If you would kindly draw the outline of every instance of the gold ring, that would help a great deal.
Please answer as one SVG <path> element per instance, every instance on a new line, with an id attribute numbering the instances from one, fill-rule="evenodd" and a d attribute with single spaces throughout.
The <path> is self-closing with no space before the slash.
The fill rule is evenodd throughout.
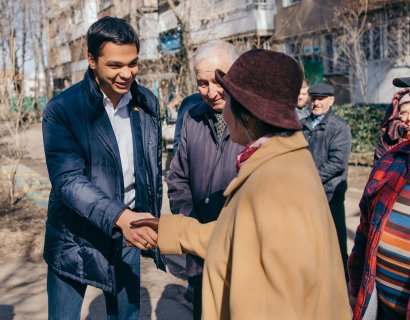
<path id="1" fill-rule="evenodd" d="M 145 247 L 147 246 L 148 242 L 149 241 L 144 241 L 146 242 L 142 245 Z"/>

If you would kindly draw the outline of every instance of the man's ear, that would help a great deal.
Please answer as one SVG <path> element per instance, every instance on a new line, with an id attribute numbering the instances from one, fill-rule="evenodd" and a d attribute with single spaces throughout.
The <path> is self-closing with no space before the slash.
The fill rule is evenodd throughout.
<path id="1" fill-rule="evenodd" d="M 87 58 L 89 65 L 91 69 L 96 69 L 96 61 L 94 57 L 89 53 L 88 52 L 88 56 Z"/>
<path id="2" fill-rule="evenodd" d="M 335 97 L 333 96 L 329 97 L 331 98 L 331 105 L 333 105 L 335 100 Z"/>

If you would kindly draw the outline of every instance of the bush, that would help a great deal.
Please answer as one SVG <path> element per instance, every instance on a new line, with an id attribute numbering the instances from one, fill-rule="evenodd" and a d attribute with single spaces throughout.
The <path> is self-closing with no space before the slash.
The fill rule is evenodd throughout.
<path id="1" fill-rule="evenodd" d="M 385 114 L 385 109 L 370 105 L 342 105 L 336 106 L 336 105 L 332 107 L 333 111 L 350 125 L 352 137 L 352 153 L 374 153 L 375 147 L 378 139 L 381 135 L 380 126 Z"/>

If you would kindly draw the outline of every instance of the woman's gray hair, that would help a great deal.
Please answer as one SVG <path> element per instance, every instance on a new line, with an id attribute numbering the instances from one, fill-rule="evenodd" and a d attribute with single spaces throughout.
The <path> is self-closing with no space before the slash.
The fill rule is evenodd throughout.
<path id="1" fill-rule="evenodd" d="M 213 40 L 203 44 L 196 50 L 194 58 L 194 67 L 196 71 L 197 65 L 201 60 L 215 58 L 215 57 L 219 58 L 222 57 L 226 58 L 229 65 L 232 65 L 239 56 L 239 54 L 235 46 L 228 42 L 221 40 Z"/>

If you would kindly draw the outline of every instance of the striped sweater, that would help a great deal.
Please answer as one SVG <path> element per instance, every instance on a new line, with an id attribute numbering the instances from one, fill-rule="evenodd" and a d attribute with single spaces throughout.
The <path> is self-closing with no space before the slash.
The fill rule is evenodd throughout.
<path id="1" fill-rule="evenodd" d="M 381 318 L 396 319 L 403 319 L 406 314 L 406 310 L 409 299 L 410 285 L 409 281 L 410 261 L 410 186 L 408 180 L 406 184 L 400 192 L 389 216 L 382 228 L 377 255 L 376 280 L 376 285 L 380 306 L 379 312 L 384 316 Z"/>
<path id="2" fill-rule="evenodd" d="M 389 215 L 396 201 L 398 195 L 406 183 L 410 167 L 410 142 L 406 142 L 394 148 L 379 160 L 376 163 L 370 175 L 361 200 L 359 204 L 361 213 L 360 224 L 357 229 L 355 239 L 355 243 L 349 261 L 350 292 L 353 297 L 357 297 L 357 301 L 354 310 L 353 320 L 357 320 L 362 319 L 365 314 L 375 288 L 378 247 L 383 225 L 388 221 Z M 407 311 L 405 319 L 410 320 L 410 312 Z M 408 303 L 406 310 L 410 310 L 410 303 Z"/>

